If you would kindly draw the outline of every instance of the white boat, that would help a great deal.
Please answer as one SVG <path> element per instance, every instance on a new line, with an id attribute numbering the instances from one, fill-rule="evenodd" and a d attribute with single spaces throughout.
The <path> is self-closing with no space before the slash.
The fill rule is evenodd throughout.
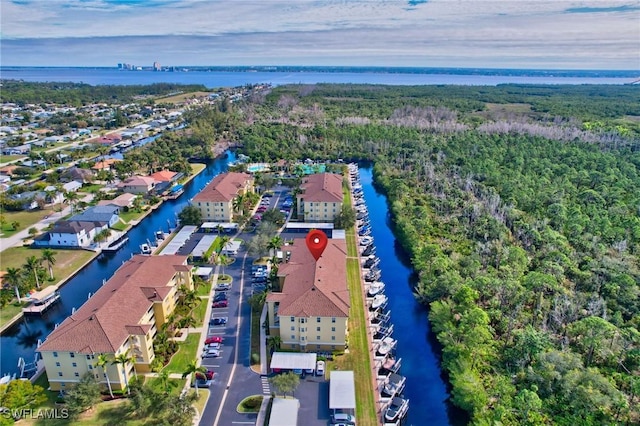
<path id="1" fill-rule="evenodd" d="M 141 254 L 145 255 L 149 255 L 152 254 L 153 251 L 152 246 L 146 243 L 140 244 Z"/>
<path id="2" fill-rule="evenodd" d="M 373 243 L 373 237 L 371 236 L 361 236 L 359 239 L 361 247 L 362 246 L 367 246 Z"/>
<path id="3" fill-rule="evenodd" d="M 129 238 L 126 234 L 110 243 L 108 246 L 102 249 L 105 252 L 115 252 L 128 242 Z"/>
<path id="4" fill-rule="evenodd" d="M 33 293 L 29 296 L 30 304 L 22 309 L 23 313 L 28 314 L 40 314 L 47 310 L 48 308 L 60 299 L 60 294 L 55 286 L 51 286 L 39 291 Z"/>
<path id="5" fill-rule="evenodd" d="M 383 294 L 377 294 L 373 299 L 371 306 L 371 309 L 374 310 L 378 308 L 387 302 L 388 298 Z"/>
<path id="6" fill-rule="evenodd" d="M 382 282 L 378 281 L 372 283 L 369 287 L 367 292 L 369 296 L 373 297 L 384 290 L 385 286 L 386 285 Z"/>
<path id="7" fill-rule="evenodd" d="M 389 353 L 394 347 L 397 341 L 390 337 L 384 337 L 386 338 L 382 339 L 378 347 L 377 352 L 377 353 L 381 355 L 385 355 Z"/>
<path id="8" fill-rule="evenodd" d="M 391 402 L 385 411 L 385 420 L 389 422 L 395 422 L 405 416 L 408 410 L 409 400 L 397 396 L 392 398 Z"/>

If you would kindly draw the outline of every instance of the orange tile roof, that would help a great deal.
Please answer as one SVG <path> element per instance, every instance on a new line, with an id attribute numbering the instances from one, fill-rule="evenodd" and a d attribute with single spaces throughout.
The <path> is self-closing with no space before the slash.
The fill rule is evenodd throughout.
<path id="1" fill-rule="evenodd" d="M 123 160 L 115 159 L 105 159 L 102 161 L 96 162 L 92 167 L 92 169 L 99 170 L 107 168 L 110 168 L 113 164 Z"/>
<path id="2" fill-rule="evenodd" d="M 305 202 L 342 202 L 343 200 L 342 184 L 343 178 L 341 175 L 329 173 L 322 173 L 320 174 L 313 174 L 303 179 L 303 183 L 301 184 L 301 188 L 303 191 L 302 197 Z"/>
<path id="3" fill-rule="evenodd" d="M 279 266 L 278 276 L 284 278 L 282 293 L 270 293 L 266 300 L 280 303 L 278 313 L 281 316 L 310 317 L 348 317 L 350 305 L 349 292 L 347 285 L 346 259 L 347 255 L 346 241 L 330 239 L 321 257 L 316 261 L 309 251 L 304 239 L 295 239 L 293 245 L 283 247 L 283 251 L 291 251 L 290 261 Z"/>
<path id="4" fill-rule="evenodd" d="M 154 173 L 150 175 L 150 177 L 159 182 L 168 182 L 172 180 L 172 178 L 178 173 L 167 170 L 163 170 Z"/>
<path id="5" fill-rule="evenodd" d="M 238 194 L 239 190 L 245 186 L 248 181 L 253 179 L 251 175 L 244 173 L 230 172 L 218 175 L 202 190 L 193 198 L 193 201 L 211 202 L 232 201 Z"/>
<path id="6" fill-rule="evenodd" d="M 139 334 L 151 326 L 138 323 L 155 301 L 159 301 L 169 293 L 172 287 L 167 285 L 178 269 L 182 270 L 186 267 L 187 257 L 175 255 L 161 256 L 150 256 L 136 255 L 127 262 L 79 309 L 51 333 L 40 347 L 39 351 L 64 351 L 89 354 L 98 353 L 113 353 L 122 346 L 130 334 Z"/>

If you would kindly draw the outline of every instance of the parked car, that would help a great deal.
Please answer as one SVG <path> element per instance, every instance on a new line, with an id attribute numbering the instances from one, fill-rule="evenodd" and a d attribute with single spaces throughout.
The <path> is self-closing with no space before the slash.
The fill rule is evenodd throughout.
<path id="1" fill-rule="evenodd" d="M 331 421 L 334 423 L 338 423 L 348 425 L 355 425 L 356 423 L 356 419 L 354 415 L 343 413 L 334 413 L 331 417 Z"/>
<path id="2" fill-rule="evenodd" d="M 204 350 L 205 351 L 214 349 L 219 350 L 221 347 L 221 343 L 211 343 L 207 345 L 205 345 Z"/>
<path id="3" fill-rule="evenodd" d="M 324 374 L 325 362 L 321 360 L 318 360 L 316 364 L 316 375 L 319 376 L 323 376 Z"/>
<path id="4" fill-rule="evenodd" d="M 202 379 L 196 379 L 192 384 L 191 386 L 195 388 L 197 384 L 198 389 L 199 388 L 209 388 L 213 382 L 212 380 Z"/>
<path id="5" fill-rule="evenodd" d="M 216 291 L 225 291 L 230 289 L 231 287 L 231 283 L 219 283 L 221 284 L 217 284 L 215 288 Z"/>
<path id="6" fill-rule="evenodd" d="M 257 208 L 256 212 L 258 213 L 262 213 L 266 211 L 267 209 L 267 207 L 265 206 L 261 206 Z"/>
<path id="7" fill-rule="evenodd" d="M 210 325 L 225 325 L 227 322 L 227 317 L 215 317 L 210 320 Z"/>
<path id="8" fill-rule="evenodd" d="M 222 343 L 223 341 L 223 337 L 217 336 L 210 336 L 212 337 L 208 337 L 205 341 L 205 345 L 207 345 L 213 343 Z"/>
<path id="9" fill-rule="evenodd" d="M 215 374 L 216 373 L 212 370 L 208 370 L 205 372 L 197 372 L 195 376 L 197 380 L 211 380 L 214 378 Z"/>
<path id="10" fill-rule="evenodd" d="M 209 349 L 202 353 L 202 358 L 215 358 L 220 356 L 220 351 L 216 349 Z"/>
<path id="11" fill-rule="evenodd" d="M 228 301 L 226 300 L 219 300 L 221 301 L 217 301 L 213 302 L 212 307 L 215 308 L 224 308 L 228 306 Z"/>
<path id="12" fill-rule="evenodd" d="M 227 296 L 226 293 L 222 292 L 223 293 L 216 293 L 213 300 L 214 302 L 223 301 L 227 300 Z"/>

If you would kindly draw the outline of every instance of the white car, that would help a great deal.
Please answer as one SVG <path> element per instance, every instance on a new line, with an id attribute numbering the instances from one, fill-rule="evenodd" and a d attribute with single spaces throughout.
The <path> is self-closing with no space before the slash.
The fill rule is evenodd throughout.
<path id="1" fill-rule="evenodd" d="M 316 362 L 316 375 L 318 376 L 322 376 L 324 375 L 325 363 L 324 361 L 320 360 Z"/>
<path id="2" fill-rule="evenodd" d="M 203 352 L 202 357 L 203 358 L 216 358 L 220 356 L 220 351 L 216 349 L 210 349 Z"/>
<path id="3" fill-rule="evenodd" d="M 216 349 L 214 350 L 219 350 L 221 346 L 221 344 L 217 342 L 213 342 L 205 345 L 204 347 L 204 351 Z"/>

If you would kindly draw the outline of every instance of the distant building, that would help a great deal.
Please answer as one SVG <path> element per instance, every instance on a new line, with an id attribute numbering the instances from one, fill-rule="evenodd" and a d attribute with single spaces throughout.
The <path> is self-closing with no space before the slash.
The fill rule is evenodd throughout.
<path id="1" fill-rule="evenodd" d="M 51 333 L 38 349 L 42 357 L 47 374 L 50 389 L 55 391 L 67 389 L 82 378 L 83 374 L 90 373 L 106 388 L 108 377 L 113 390 L 124 390 L 135 374 L 149 372 L 151 364 L 155 358 L 154 338 L 161 327 L 174 310 L 179 297 L 179 288 L 183 286 L 193 291 L 192 267 L 187 264 L 187 257 L 174 255 L 158 256 L 135 255 L 127 262 L 83 305 L 56 328 Z M 134 359 L 124 364 L 107 363 L 104 367 L 97 367 L 98 356 L 104 354 L 110 362 L 125 352 Z"/>
<path id="2" fill-rule="evenodd" d="M 95 206 L 88 208 L 83 212 L 73 216 L 68 220 L 73 221 L 100 222 L 106 223 L 109 228 L 119 221 L 119 212 L 120 208 L 117 206 L 110 205 L 108 206 Z"/>
<path id="3" fill-rule="evenodd" d="M 297 195 L 297 200 L 298 218 L 304 218 L 304 222 L 333 222 L 334 219 L 341 211 L 343 200 L 342 184 L 343 178 L 341 175 L 329 173 L 311 174 L 304 178 L 300 187 L 302 192 Z"/>
<path id="4" fill-rule="evenodd" d="M 278 276 L 281 292 L 270 292 L 266 299 L 270 336 L 279 335 L 282 349 L 309 351 L 323 351 L 344 350 L 348 333 L 347 329 L 350 305 L 346 266 L 347 249 L 345 240 L 330 239 L 321 257 L 316 261 L 308 249 L 304 239 L 295 239 L 293 245 L 281 247 L 287 260 L 278 267 Z"/>
<path id="5" fill-rule="evenodd" d="M 250 174 L 244 173 L 229 172 L 218 175 L 202 190 L 193 198 L 192 204 L 200 210 L 203 221 L 222 222 L 231 222 L 233 218 L 233 203 L 236 198 L 243 195 L 254 191 L 254 179 Z"/>
<path id="6" fill-rule="evenodd" d="M 136 194 L 147 194 L 155 188 L 156 182 L 153 178 L 146 176 L 133 176 L 126 179 L 118 184 L 118 188 L 125 192 Z"/>
<path id="7" fill-rule="evenodd" d="M 159 62 L 154 62 L 153 65 L 153 70 L 156 71 L 161 71 L 162 69 L 162 68 Z"/>

